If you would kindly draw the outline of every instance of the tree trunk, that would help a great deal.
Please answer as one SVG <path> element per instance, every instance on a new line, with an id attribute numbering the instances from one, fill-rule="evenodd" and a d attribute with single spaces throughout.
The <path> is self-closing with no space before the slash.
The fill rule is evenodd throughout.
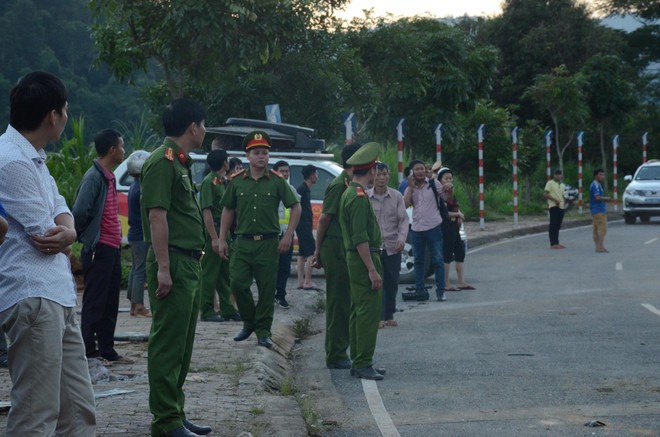
<path id="1" fill-rule="evenodd" d="M 553 116 L 553 121 L 555 129 L 555 142 L 556 152 L 558 157 L 559 163 L 559 169 L 563 172 L 564 165 L 563 160 L 563 151 L 560 145 L 560 142 L 559 127 L 557 119 Z"/>

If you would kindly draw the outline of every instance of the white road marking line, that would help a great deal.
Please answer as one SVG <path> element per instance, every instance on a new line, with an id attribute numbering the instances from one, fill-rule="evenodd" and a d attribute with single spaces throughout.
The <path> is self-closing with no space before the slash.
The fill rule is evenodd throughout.
<path id="1" fill-rule="evenodd" d="M 642 305 L 642 306 L 651 312 L 659 316 L 660 316 L 660 310 L 653 306 L 653 305 L 646 303 L 640 305 Z"/>
<path id="2" fill-rule="evenodd" d="M 383 437 L 401 437 L 384 405 L 375 381 L 362 379 L 363 390 L 368 403 L 369 408 L 380 431 Z"/>
<path id="3" fill-rule="evenodd" d="M 644 243 L 646 245 L 650 244 L 658 240 L 658 238 L 654 238 L 650 240 L 649 240 Z"/>
<path id="4" fill-rule="evenodd" d="M 622 262 L 617 262 L 616 265 L 616 270 L 618 271 L 622 271 L 623 269 L 623 267 Z"/>

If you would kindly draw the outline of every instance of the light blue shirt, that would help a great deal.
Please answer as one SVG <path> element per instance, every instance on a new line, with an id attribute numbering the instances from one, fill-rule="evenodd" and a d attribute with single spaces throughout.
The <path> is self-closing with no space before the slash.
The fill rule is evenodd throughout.
<path id="1" fill-rule="evenodd" d="M 44 234 L 47 230 L 56 226 L 54 218 L 61 214 L 71 214 L 64 199 L 59 193 L 55 182 L 45 164 L 46 153 L 42 150 L 37 151 L 26 138 L 10 126 L 0 138 L 0 198 L 3 202 L 8 217 L 9 229 L 5 241 L 0 247 L 0 311 L 4 311 L 24 299 L 36 297 L 48 299 L 67 307 L 74 307 L 76 303 L 76 289 L 68 257 L 64 254 L 46 255 L 38 251 L 32 244 L 30 236 Z"/>

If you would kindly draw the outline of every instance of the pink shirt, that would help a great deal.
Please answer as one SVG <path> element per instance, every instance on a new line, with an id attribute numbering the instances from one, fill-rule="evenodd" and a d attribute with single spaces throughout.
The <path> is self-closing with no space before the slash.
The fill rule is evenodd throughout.
<path id="1" fill-rule="evenodd" d="M 442 221 L 432 189 L 430 187 L 428 178 L 427 177 L 421 187 L 417 187 L 415 183 L 409 189 L 413 189 L 412 198 L 412 204 L 413 208 L 412 223 L 411 229 L 416 232 L 420 232 L 435 228 L 440 225 Z M 435 178 L 432 182 L 436 184 L 437 191 L 440 195 L 441 189 L 441 185 Z"/>
<path id="2" fill-rule="evenodd" d="M 114 174 L 101 165 L 104 176 L 108 182 L 108 190 L 102 216 L 100 228 L 100 235 L 99 242 L 114 248 L 119 248 L 121 244 L 121 225 L 119 221 L 118 210 L 118 200 L 116 188 L 116 183 Z"/>
<path id="3" fill-rule="evenodd" d="M 376 194 L 373 188 L 367 191 L 381 231 L 384 246 L 388 255 L 393 255 L 397 253 L 395 249 L 396 243 L 399 241 L 405 242 L 408 234 L 409 222 L 402 194 L 397 190 L 387 187 L 386 193 L 381 196 Z"/>

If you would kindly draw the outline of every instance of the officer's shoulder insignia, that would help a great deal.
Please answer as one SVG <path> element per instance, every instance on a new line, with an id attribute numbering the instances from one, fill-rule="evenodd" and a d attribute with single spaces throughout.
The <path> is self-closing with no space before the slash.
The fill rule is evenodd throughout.
<path id="1" fill-rule="evenodd" d="M 246 173 L 244 168 L 233 175 L 233 177 L 236 177 L 242 174 L 245 179 L 247 177 L 247 173 Z"/>
<path id="2" fill-rule="evenodd" d="M 165 152 L 164 158 L 170 161 L 173 161 L 174 159 L 174 152 L 172 148 L 170 147 L 171 148 L 167 148 Z"/>
<path id="3" fill-rule="evenodd" d="M 217 185 L 219 181 L 217 177 L 214 177 L 212 183 L 215 187 Z"/>
<path id="4" fill-rule="evenodd" d="M 284 176 L 282 174 L 275 170 L 271 169 L 270 172 L 275 175 L 283 179 L 284 179 Z"/>
<path id="5" fill-rule="evenodd" d="M 365 196 L 365 192 L 363 188 L 361 187 L 357 187 L 356 190 L 357 196 L 361 197 Z"/>

